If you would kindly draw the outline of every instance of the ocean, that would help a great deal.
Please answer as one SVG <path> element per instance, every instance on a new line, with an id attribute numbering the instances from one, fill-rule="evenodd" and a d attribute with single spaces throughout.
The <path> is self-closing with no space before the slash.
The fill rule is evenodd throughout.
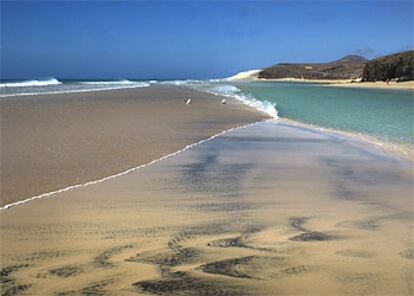
<path id="1" fill-rule="evenodd" d="M 32 95 L 48 93 L 57 93 L 95 91 L 114 89 L 147 87 L 153 84 L 170 84 L 187 87 L 228 97 L 234 97 L 248 105 L 267 113 L 275 118 L 283 118 L 318 127 L 331 129 L 366 137 L 378 143 L 393 145 L 394 149 L 401 150 L 405 153 L 412 153 L 414 141 L 414 92 L 409 90 L 390 90 L 359 88 L 331 87 L 326 85 L 307 83 L 264 81 L 230 81 L 217 79 L 211 80 L 119 80 L 58 80 L 54 78 L 40 80 L 12 81 L 0 81 L 0 97 L 7 97 L 19 95 Z"/>

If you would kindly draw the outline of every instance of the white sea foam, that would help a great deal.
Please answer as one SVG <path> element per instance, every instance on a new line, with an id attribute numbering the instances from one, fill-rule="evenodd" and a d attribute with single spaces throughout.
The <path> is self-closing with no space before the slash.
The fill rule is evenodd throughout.
<path id="1" fill-rule="evenodd" d="M 151 85 L 150 83 L 146 82 L 131 82 L 131 83 L 124 81 L 119 82 L 111 81 L 107 81 L 101 82 L 95 81 L 97 82 L 86 82 L 70 83 L 66 83 L 56 86 L 51 85 L 46 88 L 39 91 L 37 89 L 29 87 L 24 88 L 23 91 L 19 91 L 10 93 L 0 94 L 0 98 L 4 98 L 18 96 L 36 95 L 55 94 L 73 93 L 88 92 L 123 89 L 130 88 L 136 88 L 147 87 Z"/>
<path id="2" fill-rule="evenodd" d="M 92 85 L 129 85 L 133 84 L 138 85 L 144 83 L 142 82 L 135 82 L 128 80 L 124 79 L 122 80 L 104 81 L 90 81 L 80 82 L 81 84 Z M 147 84 L 146 82 L 145 84 Z"/>
<path id="3" fill-rule="evenodd" d="M 224 84 L 216 86 L 212 89 L 213 92 L 219 94 L 226 96 L 233 97 L 241 101 L 245 104 L 256 109 L 268 114 L 274 118 L 278 118 L 278 112 L 276 108 L 276 104 L 268 101 L 261 101 L 257 99 L 251 95 L 244 94 L 240 89 L 233 85 Z"/>
<path id="4" fill-rule="evenodd" d="M 180 85 L 186 85 L 195 89 L 217 95 L 235 98 L 236 99 L 253 108 L 266 113 L 276 119 L 278 118 L 278 112 L 275 104 L 265 100 L 261 101 L 250 95 L 243 93 L 239 88 L 234 85 L 226 83 L 219 83 L 223 80 L 219 80 L 214 79 L 214 80 L 193 82 L 189 81 L 180 81 Z"/>
<path id="5" fill-rule="evenodd" d="M 123 172 L 108 176 L 101 179 L 87 182 L 82 184 L 78 184 L 66 187 L 61 189 L 31 197 L 23 200 L 4 205 L 3 207 L 0 207 L 0 211 L 6 210 L 12 207 L 30 202 L 39 199 L 56 195 L 56 194 L 65 192 L 74 189 L 84 187 L 101 183 L 133 172 L 146 167 L 150 166 L 159 162 L 165 159 L 175 156 L 192 148 L 201 144 L 212 140 L 222 135 L 232 131 L 241 129 L 263 123 L 269 121 L 267 120 L 262 121 L 244 125 L 244 126 L 233 128 L 226 130 L 220 132 L 210 137 L 195 143 L 188 145 L 181 149 L 177 151 L 167 155 L 163 156 L 148 163 L 135 167 L 129 169 Z"/>
<path id="6" fill-rule="evenodd" d="M 233 85 L 221 84 L 217 85 L 212 87 L 212 91 L 227 95 L 233 95 L 236 93 L 240 92 L 240 89 Z"/>
<path id="7" fill-rule="evenodd" d="M 49 79 L 37 80 L 29 80 L 17 82 L 10 82 L 0 83 L 0 88 L 4 88 L 23 87 L 28 87 L 41 86 L 58 85 L 63 83 L 54 78 L 47 78 Z"/>
<path id="8" fill-rule="evenodd" d="M 95 90 L 104 90 L 102 89 L 108 90 L 112 89 L 131 88 L 147 87 L 151 84 L 150 82 L 134 81 L 123 79 L 124 80 L 104 81 L 90 81 L 80 82 L 80 84 L 87 85 L 92 85 L 101 88 L 92 89 Z"/>
<path id="9" fill-rule="evenodd" d="M 221 79 L 212 79 L 208 80 L 177 80 L 158 82 L 162 84 L 181 86 L 185 86 L 197 90 L 221 96 L 231 97 L 236 99 L 249 106 L 266 113 L 276 119 L 278 118 L 278 112 L 276 108 L 276 104 L 268 101 L 262 101 L 258 100 L 251 95 L 244 94 L 240 89 L 233 85 Z"/>
<path id="10" fill-rule="evenodd" d="M 161 84 L 172 85 L 181 86 L 191 86 L 192 84 L 196 84 L 200 82 L 199 80 L 168 80 L 166 81 L 162 81 L 158 83 Z"/>

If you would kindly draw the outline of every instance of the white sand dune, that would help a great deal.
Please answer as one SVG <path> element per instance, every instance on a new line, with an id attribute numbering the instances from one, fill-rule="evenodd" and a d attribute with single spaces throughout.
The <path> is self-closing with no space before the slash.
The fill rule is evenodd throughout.
<path id="1" fill-rule="evenodd" d="M 226 78 L 226 80 L 240 80 L 249 79 L 253 79 L 257 78 L 258 73 L 262 70 L 260 69 L 253 69 L 255 70 L 251 70 L 240 72 L 230 77 Z"/>

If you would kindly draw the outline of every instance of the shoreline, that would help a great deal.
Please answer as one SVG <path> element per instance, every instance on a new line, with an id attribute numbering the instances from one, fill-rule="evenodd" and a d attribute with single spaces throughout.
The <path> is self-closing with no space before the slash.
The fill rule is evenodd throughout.
<path id="1" fill-rule="evenodd" d="M 371 88 L 375 89 L 394 90 L 410 90 L 410 91 L 414 90 L 414 81 L 405 81 L 403 82 L 391 82 L 388 84 L 384 82 L 363 82 L 349 83 L 345 82 L 328 84 L 328 86 L 337 87 L 348 87 L 353 88 L 351 87 L 360 88 Z"/>
<path id="2" fill-rule="evenodd" d="M 142 88 L 50 95 L 43 95 L 15 97 L 9 100 L 0 100 L 1 108 L 2 156 L 1 169 L 2 173 L 1 206 L 93 180 L 98 180 L 112 175 L 116 172 L 122 172 L 170 154 L 225 130 L 260 121 L 270 117 L 233 99 L 229 99 L 226 105 L 220 104 L 218 96 L 180 87 L 168 86 L 152 86 Z M 191 105 L 187 105 L 183 102 L 189 96 L 193 100 Z"/>
<path id="3" fill-rule="evenodd" d="M 14 196 L 11 201 L 6 194 L 1 194 L 2 198 L 0 211 L 1 210 L 26 201 L 54 194 L 64 191 L 73 187 L 81 187 L 85 184 L 95 183 L 113 176 L 122 175 L 138 168 L 160 160 L 166 155 L 171 155 L 210 138 L 235 128 L 240 128 L 248 124 L 255 124 L 270 117 L 252 106 L 247 105 L 238 99 L 227 96 L 230 104 L 225 106 L 237 107 L 231 111 L 239 110 L 240 108 L 248 112 L 244 115 L 251 113 L 257 116 L 252 122 L 245 123 L 244 120 L 252 121 L 247 117 L 236 123 L 228 120 L 226 126 L 230 125 L 228 128 L 216 129 L 214 133 L 203 133 L 203 137 L 196 132 L 191 135 L 196 141 L 192 141 L 183 142 L 182 146 L 175 145 L 176 150 L 172 150 L 157 154 L 153 154 L 151 158 L 146 158 L 140 162 L 125 162 L 124 166 L 120 167 L 116 170 L 108 169 L 105 170 L 106 174 L 93 175 L 83 179 L 78 179 L 78 182 L 62 183 L 62 186 L 48 187 L 50 190 L 42 191 L 38 190 L 34 194 L 21 197 Z M 285 118 L 278 118 L 278 121 L 295 126 L 300 126 L 343 136 L 362 142 L 391 156 L 396 157 L 404 161 L 414 161 L 414 151 L 407 145 L 400 143 L 385 142 L 380 139 L 367 135 L 355 132 L 350 132 Z M 212 100 L 218 100 L 220 96 L 207 91 L 196 90 L 186 86 L 177 86 L 164 85 L 160 86 L 153 86 L 145 88 L 136 88 L 116 89 L 76 93 L 54 95 L 50 94 L 35 95 L 35 100 L 53 99 L 55 104 L 60 100 L 67 103 L 66 96 L 71 96 L 75 103 L 79 103 L 76 100 L 85 95 L 97 96 L 102 99 L 106 100 L 112 96 L 119 97 L 119 93 L 137 93 L 147 90 L 150 94 L 154 88 L 156 90 L 162 89 L 170 91 L 173 90 L 195 95 L 196 94 Z M 25 99 L 25 95 L 11 100 L 2 100 L 3 104 L 10 102 L 12 105 L 17 102 L 25 101 L 33 107 L 33 101 Z M 195 124 L 199 120 L 203 121 L 202 115 L 198 114 L 200 117 L 195 118 Z M 223 111 L 223 109 L 216 103 L 217 110 Z M 156 107 L 161 108 L 160 112 L 163 108 L 162 103 Z M 64 170 L 65 165 L 56 169 Z M 183 104 L 180 101 L 180 107 L 182 111 Z M 227 112 L 219 116 L 228 116 Z M 85 174 L 83 169 L 77 171 Z M 5 203 L 5 197 L 10 201 Z M 169 97 L 169 93 L 165 93 L 166 97 Z M 70 150 L 65 152 L 71 154 Z M 105 161 L 101 159 L 100 162 Z M 21 186 L 24 187 L 23 182 Z"/>
<path id="4" fill-rule="evenodd" d="M 197 146 L 209 141 L 213 140 L 218 137 L 230 132 L 256 125 L 265 122 L 271 121 L 274 119 L 269 119 L 265 120 L 259 121 L 251 123 L 245 125 L 224 130 L 207 138 L 194 143 L 188 145 L 183 148 L 169 154 L 163 156 L 157 159 L 151 160 L 150 162 L 139 165 L 139 166 L 130 168 L 122 172 L 116 173 L 112 175 L 107 176 L 97 180 L 92 180 L 85 183 L 72 185 L 64 188 L 34 196 L 8 204 L 0 206 L 0 212 L 16 206 L 20 205 L 39 199 L 48 197 L 69 191 L 75 189 L 86 187 L 91 185 L 95 185 L 106 181 L 129 174 L 141 169 L 151 166 L 159 162 L 175 156 Z"/>
<path id="5" fill-rule="evenodd" d="M 349 131 L 328 127 L 292 119 L 285 117 L 279 117 L 278 115 L 272 119 L 279 121 L 285 122 L 294 126 L 300 126 L 318 130 L 320 130 L 354 139 L 357 141 L 364 142 L 374 148 L 379 150 L 392 157 L 397 157 L 404 161 L 414 161 L 414 150 L 411 144 L 407 143 L 386 141 L 371 135 L 355 131 Z M 322 80 L 313 80 L 310 82 L 301 80 L 297 83 L 312 83 L 327 84 Z M 256 107 L 248 104 L 244 101 L 236 97 L 236 99 L 244 103 L 250 107 L 261 112 L 265 112 Z M 205 90 L 197 90 L 201 92 L 220 96 L 219 94 Z M 228 81 L 247 80 L 245 79 L 238 79 L 232 80 L 224 79 L 224 81 Z M 234 99 L 233 95 L 222 94 L 225 96 Z M 259 79 L 247 79 L 251 81 L 263 81 Z M 329 80 L 333 83 L 338 83 L 338 80 Z M 276 79 L 266 79 L 272 81 L 281 81 Z M 183 85 L 182 87 L 186 87 L 192 89 L 196 89 L 191 87 Z M 378 89 L 377 87 L 369 87 L 371 88 Z M 255 72 L 259 70 L 251 70 Z M 277 105 L 276 107 L 276 113 L 277 111 Z"/>
<path id="6" fill-rule="evenodd" d="M 115 173 L 97 180 L 91 180 L 81 184 L 77 184 L 73 185 L 53 191 L 47 192 L 8 204 L 0 206 L 0 212 L 35 200 L 53 196 L 72 190 L 99 184 L 119 177 L 133 173 L 137 171 L 151 166 L 168 159 L 172 158 L 193 148 L 213 140 L 226 134 L 263 124 L 272 123 L 276 125 L 280 123 L 292 128 L 302 128 L 319 133 L 328 137 L 340 137 L 350 145 L 364 149 L 370 150 L 379 155 L 383 153 L 385 157 L 393 158 L 402 164 L 413 165 L 414 154 L 409 154 L 397 153 L 398 149 L 393 149 L 385 143 L 381 142 L 377 139 L 361 134 L 356 134 L 348 132 L 319 126 L 286 118 L 279 118 L 275 119 L 265 119 L 233 128 L 227 129 L 194 143 L 189 144 L 183 148 L 146 163 L 133 167 L 121 172 Z"/>
<path id="7" fill-rule="evenodd" d="M 414 81 L 394 82 L 390 82 L 388 85 L 384 82 L 351 82 L 351 80 L 324 80 L 310 79 L 288 78 L 282 78 L 280 79 L 250 79 L 253 81 L 267 81 L 305 83 L 319 84 L 331 87 L 368 88 L 378 89 L 395 90 L 414 90 Z"/>
<path id="8" fill-rule="evenodd" d="M 148 87 L 150 86 L 150 84 L 146 86 L 129 86 L 131 87 L 125 86 L 113 87 L 103 88 L 78 90 L 56 91 L 45 92 L 35 93 L 20 93 L 10 94 L 0 95 L 0 100 L 3 100 L 12 99 L 15 97 L 25 97 L 29 96 L 48 95 L 52 95 L 69 94 L 84 93 L 102 91 L 114 91 L 126 89 L 136 89 Z"/>

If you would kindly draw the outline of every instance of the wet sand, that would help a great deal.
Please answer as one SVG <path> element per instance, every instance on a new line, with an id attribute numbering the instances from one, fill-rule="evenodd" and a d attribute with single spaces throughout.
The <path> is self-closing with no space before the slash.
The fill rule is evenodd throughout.
<path id="1" fill-rule="evenodd" d="M 153 86 L 145 88 L 63 94 L 55 94 L 32 96 L 17 96 L 0 99 L 1 121 L 1 167 L 0 206 L 44 193 L 112 175 L 143 164 L 175 151 L 227 129 L 260 120 L 268 117 L 234 100 L 228 99 L 226 105 L 221 105 L 216 96 L 174 86 Z M 188 97 L 192 97 L 192 104 L 188 106 L 183 102 Z"/>
<path id="2" fill-rule="evenodd" d="M 151 166 L 99 184 L 73 190 L 1 211 L 1 285 L 5 292 L 21 292 L 30 295 L 320 295 L 409 295 L 414 293 L 413 280 L 414 269 L 412 164 L 386 155 L 354 140 L 284 123 L 262 123 L 254 126 L 230 132 Z"/>

